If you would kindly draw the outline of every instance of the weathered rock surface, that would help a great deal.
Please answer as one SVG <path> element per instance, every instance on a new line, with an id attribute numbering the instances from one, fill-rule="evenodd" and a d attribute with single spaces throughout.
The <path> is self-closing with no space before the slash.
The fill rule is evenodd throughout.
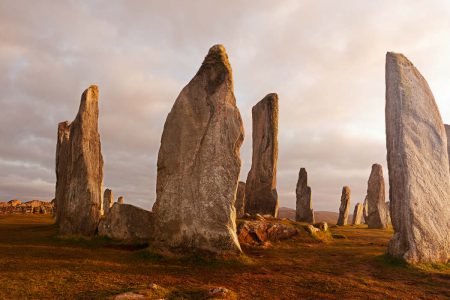
<path id="1" fill-rule="evenodd" d="M 363 215 L 365 224 L 367 224 L 368 220 L 368 199 L 367 194 L 364 200 L 363 207 Z"/>
<path id="2" fill-rule="evenodd" d="M 246 183 L 241 181 L 238 184 L 238 188 L 237 188 L 235 205 L 237 218 L 241 218 L 244 216 L 245 212 L 245 187 Z"/>
<path id="3" fill-rule="evenodd" d="M 307 184 L 307 173 L 305 168 L 301 168 L 299 172 L 299 176 L 296 189 L 296 221 L 303 222 L 314 223 L 314 212 L 312 208 L 311 188 Z"/>
<path id="4" fill-rule="evenodd" d="M 426 81 L 419 72 L 407 58 L 401 54 L 387 53 L 386 58 L 386 118 L 387 156 L 389 173 L 391 218 L 394 231 L 394 235 L 388 246 L 388 253 L 395 257 L 400 257 L 411 263 L 444 263 L 450 260 L 450 186 L 449 163 L 447 148 L 447 138 L 440 114 L 431 91 Z"/>
<path id="5" fill-rule="evenodd" d="M 103 199 L 103 214 L 106 215 L 109 213 L 111 207 L 113 206 L 114 202 L 114 195 L 111 189 L 105 189 Z"/>
<path id="6" fill-rule="evenodd" d="M 122 196 L 118 197 L 118 201 L 116 201 L 120 204 L 124 204 L 124 198 L 125 197 Z"/>
<path id="7" fill-rule="evenodd" d="M 109 212 L 100 222 L 98 228 L 98 234 L 112 239 L 119 240 L 131 243 L 141 242 L 145 242 L 151 238 L 151 232 L 153 225 L 153 213 L 151 212 L 129 204 L 124 204 L 114 203 Z"/>
<path id="8" fill-rule="evenodd" d="M 281 223 L 275 222 L 263 219 L 245 221 L 239 225 L 238 230 L 237 229 L 238 234 L 239 242 L 243 244 L 255 246 L 258 245 L 263 245 L 267 242 L 274 242 L 290 238 L 298 234 L 297 229 L 293 226 L 286 225 Z"/>
<path id="9" fill-rule="evenodd" d="M 233 83 L 231 67 L 224 47 L 219 44 L 211 48 L 197 74 L 181 92 L 166 120 L 159 150 L 157 174 L 157 198 L 153 208 L 155 215 L 155 240 L 163 246 L 201 249 L 217 253 L 229 252 L 240 253 L 240 247 L 236 233 L 236 213 L 234 205 L 241 163 L 239 152 L 243 139 L 243 125 L 233 92 Z"/>
<path id="10" fill-rule="evenodd" d="M 387 201 L 385 204 L 385 209 L 387 224 L 391 224 L 390 211 L 390 201 Z"/>
<path id="11" fill-rule="evenodd" d="M 386 206 L 385 201 L 385 184 L 383 174 L 382 166 L 378 164 L 373 164 L 370 176 L 368 182 L 367 195 L 368 213 L 367 220 L 368 228 L 375 229 L 373 228 L 383 229 L 387 228 L 387 215 L 385 209 Z"/>
<path id="12" fill-rule="evenodd" d="M 247 213 L 254 214 L 258 213 L 263 215 L 269 214 L 277 218 L 278 208 L 278 196 L 276 186 L 276 176 L 278 153 L 278 95 L 273 93 L 266 96 L 252 108 L 253 129 L 252 136 L 253 149 L 252 160 L 252 165 L 247 177 L 245 197 L 245 210 Z"/>
<path id="13" fill-rule="evenodd" d="M 355 206 L 353 216 L 352 224 L 355 225 L 361 224 L 361 222 L 363 214 L 363 204 L 359 203 L 358 202 Z"/>
<path id="14" fill-rule="evenodd" d="M 350 189 L 348 186 L 344 186 L 342 190 L 341 200 L 341 204 L 339 210 L 339 215 L 337 223 L 340 226 L 347 225 L 348 219 L 350 202 L 350 198 L 351 194 Z"/>
<path id="15" fill-rule="evenodd" d="M 445 132 L 446 132 L 447 142 L 447 151 L 449 158 L 449 165 L 450 163 L 450 125 L 446 124 L 444 124 Z M 449 166 L 450 168 L 450 165 Z"/>
<path id="16" fill-rule="evenodd" d="M 11 200 L 7 202 L 9 206 L 10 206 L 14 207 L 19 205 L 23 203 L 19 200 L 15 199 L 14 199 L 12 200 Z"/>
<path id="17" fill-rule="evenodd" d="M 98 131 L 98 86 L 90 86 L 82 95 L 78 114 L 72 123 L 63 122 L 58 125 L 58 138 L 56 154 L 56 175 L 57 179 L 55 196 L 57 209 L 57 222 L 61 234 L 75 234 L 92 235 L 96 232 L 101 212 L 103 184 L 103 161 L 101 150 L 100 137 Z"/>

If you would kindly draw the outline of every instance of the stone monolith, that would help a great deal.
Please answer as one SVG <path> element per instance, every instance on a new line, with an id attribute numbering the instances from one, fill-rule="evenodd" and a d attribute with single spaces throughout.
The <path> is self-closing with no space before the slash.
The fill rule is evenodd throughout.
<path id="1" fill-rule="evenodd" d="M 373 164 L 368 182 L 367 195 L 368 213 L 367 220 L 368 228 L 373 229 L 383 229 L 387 228 L 387 217 L 385 209 L 386 206 L 385 201 L 385 184 L 383 174 L 382 166 L 378 164 Z"/>
<path id="2" fill-rule="evenodd" d="M 237 191 L 236 194 L 236 200 L 235 205 L 237 218 L 240 218 L 244 216 L 245 212 L 245 187 L 246 183 L 241 181 L 240 181 L 238 185 Z"/>
<path id="3" fill-rule="evenodd" d="M 119 196 L 117 202 L 120 204 L 124 204 L 124 197 L 123 196 Z"/>
<path id="4" fill-rule="evenodd" d="M 312 201 L 311 188 L 307 184 L 307 173 L 305 168 L 300 168 L 299 175 L 296 190 L 296 221 L 310 223 L 314 223 L 314 212 L 312 208 Z"/>
<path id="5" fill-rule="evenodd" d="M 337 225 L 342 226 L 347 225 L 349 212 L 350 202 L 350 198 L 351 194 L 350 189 L 348 186 L 344 186 L 342 190 L 341 200 L 341 204 L 339 210 L 339 215 L 337 223 Z"/>
<path id="6" fill-rule="evenodd" d="M 165 122 L 157 164 L 157 198 L 153 208 L 155 215 L 155 225 L 154 236 L 157 243 L 164 247 L 171 247 L 187 249 L 199 249 L 217 253 L 237 253 L 241 251 L 236 232 L 236 212 L 234 206 L 241 163 L 239 151 L 244 137 L 242 120 L 236 102 L 233 90 L 232 70 L 224 47 L 216 44 L 209 51 L 196 75 L 183 89 L 176 100 Z"/>
<path id="7" fill-rule="evenodd" d="M 114 202 L 114 197 L 113 193 L 111 189 L 105 189 L 103 199 L 103 214 L 106 215 L 108 214 L 111 207 L 113 206 Z"/>
<path id="8" fill-rule="evenodd" d="M 252 145 L 253 149 L 252 158 L 252 165 L 247 177 L 245 197 L 245 212 L 251 214 L 271 215 L 277 218 L 278 210 L 278 196 L 276 186 L 276 176 L 278 153 L 278 94 L 272 93 L 266 96 L 252 108 Z"/>
<path id="9" fill-rule="evenodd" d="M 98 98 L 99 92 L 97 86 L 90 86 L 82 95 L 78 113 L 73 123 L 63 122 L 58 125 L 58 138 L 56 154 L 56 178 L 57 176 L 55 199 L 57 210 L 57 220 L 60 234 L 73 234 L 92 235 L 96 232 L 101 213 L 103 185 L 103 160 L 101 152 L 100 136 L 98 130 Z"/>
<path id="10" fill-rule="evenodd" d="M 368 198 L 366 194 L 363 204 L 363 215 L 365 224 L 369 223 L 368 222 Z"/>
<path id="11" fill-rule="evenodd" d="M 358 202 L 355 206 L 353 216 L 352 223 L 353 225 L 357 225 L 361 224 L 361 222 L 363 214 L 363 204 L 359 203 Z"/>
<path id="12" fill-rule="evenodd" d="M 450 258 L 450 187 L 449 162 L 447 148 L 447 137 L 439 111 L 431 91 L 425 79 L 407 58 L 401 54 L 389 52 L 386 56 L 386 105 L 385 109 L 387 157 L 389 174 L 391 219 L 394 230 L 394 235 L 388 246 L 388 253 L 393 256 L 405 259 L 408 263 L 447 263 Z"/>

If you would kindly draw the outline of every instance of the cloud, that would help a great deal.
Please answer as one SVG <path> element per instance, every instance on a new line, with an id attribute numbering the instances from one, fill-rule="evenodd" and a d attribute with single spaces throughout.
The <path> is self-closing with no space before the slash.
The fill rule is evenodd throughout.
<path id="1" fill-rule="evenodd" d="M 100 127 L 105 165 L 105 187 L 112 187 L 116 196 L 124 195 L 127 202 L 150 209 L 155 198 L 156 160 L 165 118 L 178 94 L 195 74 L 209 47 L 216 43 L 223 43 L 228 51 L 234 74 L 237 103 L 243 117 L 246 136 L 241 152 L 243 163 L 240 179 L 246 180 L 251 160 L 251 107 L 272 91 L 280 95 L 278 186 L 281 206 L 295 207 L 295 188 L 299 167 L 307 167 L 315 210 L 338 210 L 342 185 L 350 185 L 354 202 L 363 200 L 372 163 L 386 164 L 384 125 L 384 59 L 386 51 L 402 52 L 413 61 L 428 81 L 435 95 L 444 121 L 450 122 L 448 75 L 450 65 L 448 37 L 450 33 L 450 5 L 445 1 L 344 1 L 267 1 L 198 1 L 187 3 L 176 1 L 41 1 L 31 9 L 27 1 L 0 1 L 0 106 L 0 199 L 21 198 L 53 199 L 55 181 L 54 166 L 57 122 L 74 119 L 82 91 L 92 83 L 100 86 Z"/>

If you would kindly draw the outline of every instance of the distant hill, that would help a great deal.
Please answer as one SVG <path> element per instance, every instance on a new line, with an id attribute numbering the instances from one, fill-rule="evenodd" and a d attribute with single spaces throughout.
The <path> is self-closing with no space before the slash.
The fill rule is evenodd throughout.
<path id="1" fill-rule="evenodd" d="M 335 224 L 337 223 L 338 215 L 340 215 L 336 212 L 322 211 L 315 211 L 314 214 L 316 223 L 317 222 L 326 222 L 329 224 Z M 283 207 L 280 207 L 278 213 L 278 217 L 281 218 L 286 218 L 290 219 L 295 220 L 295 209 Z M 351 216 L 350 214 L 348 219 L 351 223 L 352 218 L 352 214 Z"/>

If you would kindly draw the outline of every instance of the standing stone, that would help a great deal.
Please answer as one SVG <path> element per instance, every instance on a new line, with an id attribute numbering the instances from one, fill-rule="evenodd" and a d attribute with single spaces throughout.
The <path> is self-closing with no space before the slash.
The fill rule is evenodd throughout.
<path id="1" fill-rule="evenodd" d="M 373 164 L 370 176 L 368 182 L 367 196 L 368 210 L 368 228 L 373 229 L 377 228 L 379 229 L 383 229 L 387 228 L 387 217 L 385 209 L 386 206 L 385 201 L 385 184 L 383 174 L 382 166 L 378 164 Z"/>
<path id="2" fill-rule="evenodd" d="M 111 189 L 105 189 L 103 199 L 103 214 L 106 215 L 109 213 L 111 207 L 113 206 L 114 202 L 114 197 L 113 193 Z"/>
<path id="3" fill-rule="evenodd" d="M 101 213 L 103 182 L 103 160 L 101 152 L 100 136 L 98 132 L 98 118 L 99 114 L 98 105 L 98 86 L 90 86 L 82 95 L 78 114 L 72 123 L 63 122 L 58 125 L 58 138 L 56 156 L 56 178 L 57 176 L 55 199 L 57 210 L 57 220 L 60 234 L 75 234 L 92 235 L 96 232 Z"/>
<path id="4" fill-rule="evenodd" d="M 447 140 L 447 151 L 449 158 L 449 168 L 450 166 L 450 125 L 444 124 Z"/>
<path id="5" fill-rule="evenodd" d="M 314 212 L 312 208 L 312 201 L 311 188 L 307 184 L 307 173 L 305 168 L 301 168 L 299 172 L 299 176 L 296 189 L 296 221 L 310 223 L 314 223 Z"/>
<path id="6" fill-rule="evenodd" d="M 361 222 L 363 214 L 363 204 L 359 203 L 358 202 L 355 206 L 354 210 L 352 223 L 353 225 L 357 225 L 361 224 Z"/>
<path id="7" fill-rule="evenodd" d="M 368 198 L 366 194 L 363 205 L 363 215 L 365 224 L 368 224 Z"/>
<path id="8" fill-rule="evenodd" d="M 237 253 L 241 251 L 236 232 L 236 212 L 234 206 L 241 163 L 239 151 L 244 137 L 242 120 L 236 102 L 233 90 L 232 72 L 224 46 L 216 45 L 211 48 L 197 74 L 181 92 L 166 120 L 158 156 L 157 181 L 157 198 L 153 208 L 155 215 L 154 237 L 162 246 L 200 249 L 218 253 L 230 252 Z"/>
<path id="9" fill-rule="evenodd" d="M 341 204 L 339 210 L 339 215 L 337 224 L 338 226 L 342 226 L 347 225 L 349 212 L 350 202 L 350 196 L 351 194 L 350 189 L 348 186 L 344 186 L 342 190 L 341 200 Z"/>
<path id="10" fill-rule="evenodd" d="M 387 224 L 391 224 L 390 213 L 390 201 L 387 201 L 385 204 L 385 208 L 386 218 Z"/>
<path id="11" fill-rule="evenodd" d="M 120 204 L 124 204 L 124 198 L 125 197 L 122 196 L 118 197 L 118 201 L 116 201 Z"/>
<path id="12" fill-rule="evenodd" d="M 235 205 L 237 218 L 241 218 L 244 216 L 245 212 L 245 187 L 246 183 L 241 181 L 238 184 L 238 186 L 236 196 L 236 200 Z"/>
<path id="13" fill-rule="evenodd" d="M 245 209 L 247 213 L 252 214 L 271 215 L 277 218 L 278 210 L 278 196 L 276 188 L 276 175 L 278 152 L 278 143 L 277 139 L 278 131 L 278 94 L 272 93 L 266 96 L 252 108 L 253 129 L 252 136 L 253 144 L 252 165 L 247 177 L 245 197 Z"/>
<path id="14" fill-rule="evenodd" d="M 409 60 L 404 55 L 389 52 L 386 56 L 386 117 L 387 157 L 389 174 L 391 219 L 394 230 L 394 235 L 388 246 L 388 253 L 395 257 L 400 257 L 411 263 L 447 263 L 450 257 L 450 182 L 447 138 L 440 114 L 431 91 L 426 81 Z"/>

